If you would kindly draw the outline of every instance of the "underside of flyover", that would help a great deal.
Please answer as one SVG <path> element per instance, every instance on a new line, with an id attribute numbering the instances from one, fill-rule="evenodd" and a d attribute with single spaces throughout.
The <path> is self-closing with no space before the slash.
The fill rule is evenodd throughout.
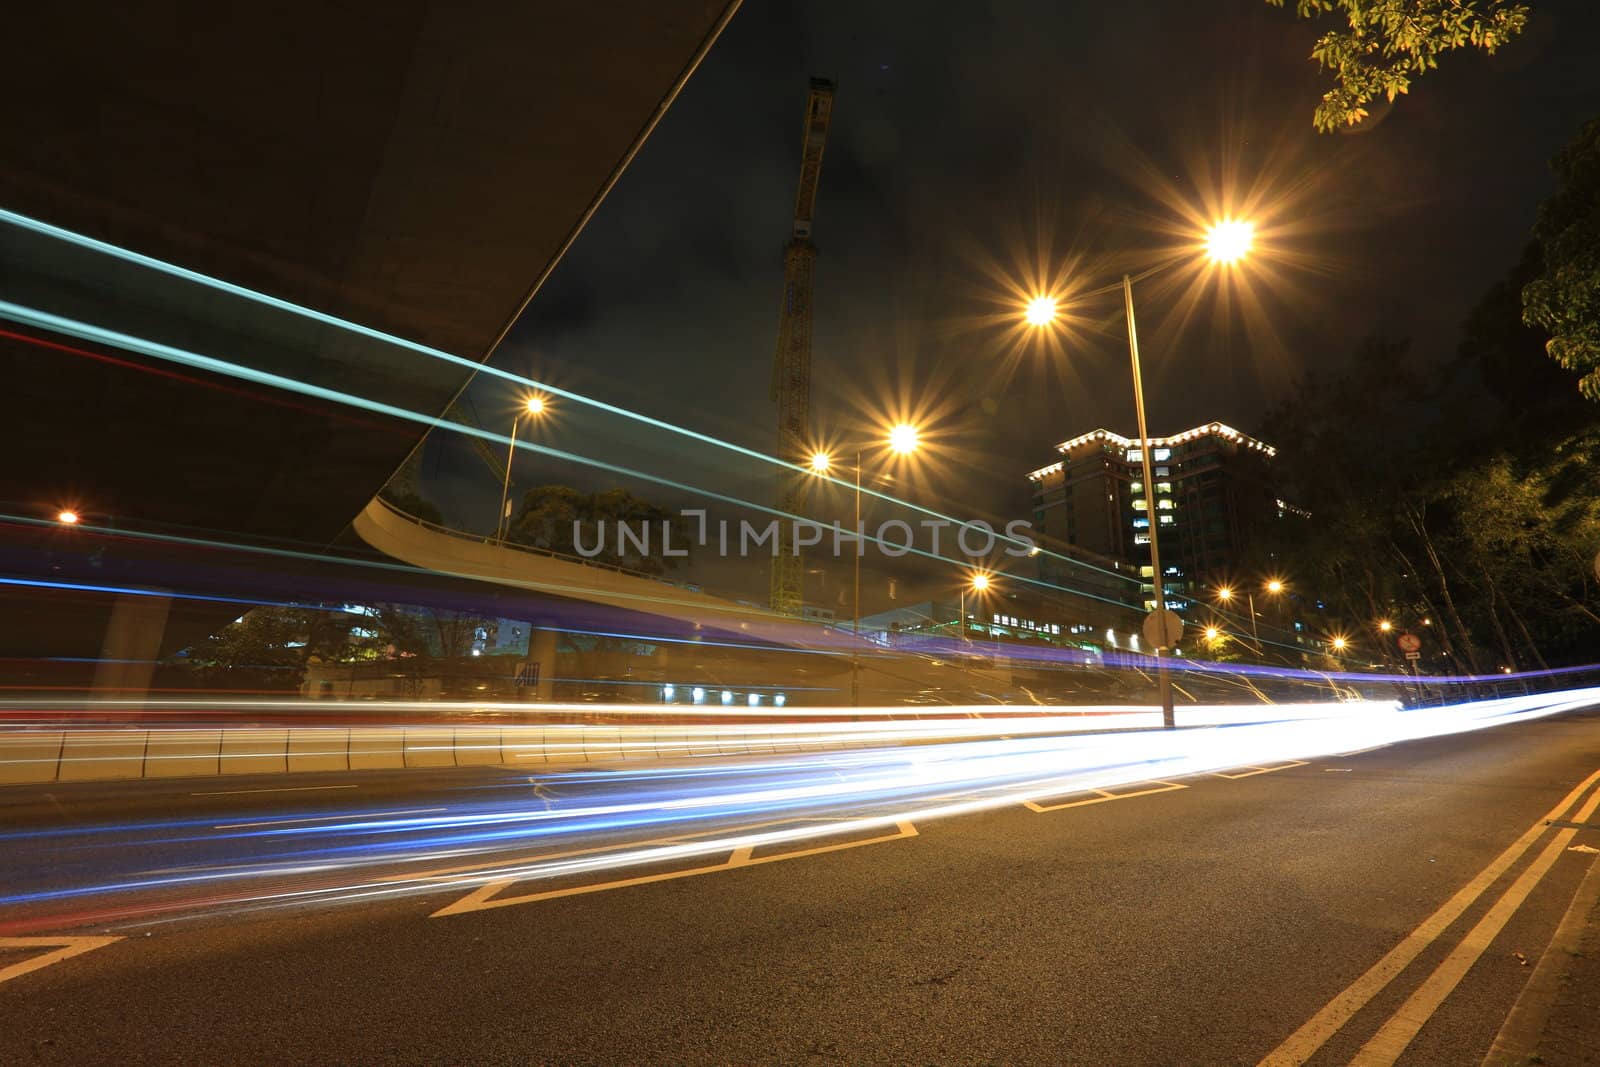
<path id="1" fill-rule="evenodd" d="M 101 324 L 433 418 L 445 409 L 554 266 L 738 5 L 728 0 L 662 4 L 623 0 L 581 5 L 466 5 L 408 0 L 374 9 L 293 1 L 264 8 L 159 2 L 95 10 L 37 4 L 11 13 L 0 88 L 10 102 L 0 166 L 0 299 L 80 322 Z M 71 541 L 28 525 L 70 505 L 97 526 L 185 533 L 247 545 L 339 546 L 354 518 L 422 439 L 427 424 L 249 384 L 10 316 L 0 324 L 0 368 L 10 401 L 0 434 L 7 459 L 0 471 L 0 657 L 95 657 L 118 597 L 91 588 L 56 597 L 40 586 L 86 568 L 106 587 L 142 571 L 165 583 L 196 561 L 193 549 L 143 546 L 129 562 L 113 538 L 85 557 Z M 464 363 L 418 358 L 325 329 L 292 333 L 234 298 L 113 267 L 89 269 L 84 249 L 45 234 L 33 222 L 113 245 L 464 358 Z M 237 610 L 197 600 L 175 610 L 164 645 L 200 634 Z"/>

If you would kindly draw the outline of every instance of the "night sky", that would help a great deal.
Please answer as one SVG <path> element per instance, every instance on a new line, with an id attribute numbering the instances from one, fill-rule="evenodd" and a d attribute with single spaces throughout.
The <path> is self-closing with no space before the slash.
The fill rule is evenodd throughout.
<path id="1" fill-rule="evenodd" d="M 1174 270 L 1141 286 L 1137 297 L 1153 434 L 1219 418 L 1251 433 L 1287 386 L 1310 367 L 1333 368 L 1369 333 L 1411 337 L 1419 361 L 1451 356 L 1467 309 L 1518 257 L 1538 202 L 1552 188 L 1547 160 L 1600 105 L 1591 59 L 1600 34 L 1600 6 L 1586 0 L 1537 0 L 1528 32 L 1497 57 L 1458 53 L 1353 133 L 1317 135 L 1310 116 L 1327 81 L 1307 57 L 1316 30 L 1260 0 L 1170 0 L 1123 4 L 786 3 L 748 0 L 495 359 L 498 365 L 766 451 L 773 449 L 775 416 L 767 395 L 808 77 L 832 77 L 839 83 L 818 201 L 814 411 L 821 431 L 836 440 L 890 414 L 919 413 L 949 459 L 922 490 L 1011 515 L 1025 512 L 1025 472 L 1052 460 L 1052 443 L 1099 425 L 1134 433 L 1120 305 L 1114 295 L 1085 303 L 1081 325 L 1049 344 L 1022 338 L 1006 319 L 1009 280 L 1023 293 L 1041 273 L 1093 289 L 1193 243 L 1183 209 L 1256 208 L 1262 254 L 1234 282 Z M 435 481 L 460 464 L 434 460 Z"/>

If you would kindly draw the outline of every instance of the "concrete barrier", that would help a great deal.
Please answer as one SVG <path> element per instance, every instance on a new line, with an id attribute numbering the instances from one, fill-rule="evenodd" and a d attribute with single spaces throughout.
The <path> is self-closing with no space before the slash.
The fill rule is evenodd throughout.
<path id="1" fill-rule="evenodd" d="M 223 730 L 220 754 L 220 774 L 228 775 L 284 773 L 288 771 L 288 744 L 289 730 L 285 728 L 240 728 Z"/>
<path id="2" fill-rule="evenodd" d="M 73 781 L 137 778 L 142 777 L 149 731 L 97 730 L 67 731 L 61 750 L 57 781 Z"/>
<path id="3" fill-rule="evenodd" d="M 9 736 L 9 743 L 0 749 L 0 785 L 23 784 L 56 781 L 65 737 L 63 731 L 19 731 Z"/>
<path id="4" fill-rule="evenodd" d="M 617 765 L 752 753 L 789 753 L 850 746 L 850 740 L 822 739 L 816 730 L 800 727 L 704 724 L 699 726 L 640 724 L 597 726 L 580 724 L 330 727 L 0 729 L 0 787 L 56 782 L 468 766 L 498 766 L 531 770 L 603 764 Z M 883 737 L 863 737 L 862 744 L 894 743 Z"/>
<path id="5" fill-rule="evenodd" d="M 167 730 L 149 731 L 147 743 L 145 747 L 144 776 L 153 778 L 170 777 L 213 776 L 219 774 L 223 730 L 217 729 Z"/>

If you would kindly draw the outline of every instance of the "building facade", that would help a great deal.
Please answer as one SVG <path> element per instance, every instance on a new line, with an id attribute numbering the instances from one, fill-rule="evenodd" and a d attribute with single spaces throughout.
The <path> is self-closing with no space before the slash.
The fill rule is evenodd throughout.
<path id="1" fill-rule="evenodd" d="M 1274 490 L 1271 466 L 1277 449 L 1224 424 L 1215 421 L 1166 437 L 1149 438 L 1154 486 L 1143 485 L 1141 442 L 1101 428 L 1057 444 L 1060 460 L 1027 474 L 1033 490 L 1034 526 L 1047 536 L 1137 569 L 1146 611 L 1156 606 L 1155 579 L 1150 560 L 1147 492 L 1155 493 L 1167 607 L 1182 611 L 1208 588 L 1232 581 L 1240 569 L 1251 530 L 1290 509 Z"/>

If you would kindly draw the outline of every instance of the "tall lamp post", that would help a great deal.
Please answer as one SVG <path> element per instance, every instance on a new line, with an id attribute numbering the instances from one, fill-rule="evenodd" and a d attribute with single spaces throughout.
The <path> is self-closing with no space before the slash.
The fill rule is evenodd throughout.
<path id="1" fill-rule="evenodd" d="M 1172 641 L 1166 623 L 1167 601 L 1159 545 L 1159 520 L 1152 466 L 1133 298 L 1132 277 L 1124 273 L 1120 286 L 1123 296 L 1147 515 L 1154 596 L 1154 613 L 1158 619 L 1156 649 L 1158 684 L 1164 727 L 1172 728 L 1175 724 L 1172 690 L 1166 662 Z M 1215 263 L 1230 266 L 1248 254 L 1255 228 L 1248 222 L 1225 220 L 1214 225 L 1207 234 L 1205 245 L 1208 257 Z M 1038 296 L 1027 304 L 1024 317 L 1031 326 L 1044 327 L 1055 321 L 1058 311 L 1057 302 L 1052 296 Z M 1163 268 L 1158 267 L 1139 276 L 1145 278 Z"/>
<path id="2" fill-rule="evenodd" d="M 975 593 L 980 595 L 984 593 L 991 587 L 991 577 L 985 573 L 979 572 L 971 575 L 968 582 L 962 585 L 960 592 L 960 614 L 959 619 L 960 633 L 964 641 L 970 641 L 966 624 L 967 614 L 965 608 L 967 591 L 969 587 Z"/>
<path id="3" fill-rule="evenodd" d="M 861 515 L 862 493 L 863 449 L 858 446 L 854 452 L 853 474 L 854 482 L 854 528 L 857 538 L 853 563 L 852 655 L 851 666 L 851 706 L 860 706 L 859 654 L 860 612 L 860 562 L 864 544 Z M 920 431 L 911 423 L 897 423 L 889 430 L 886 441 L 887 447 L 896 455 L 907 456 L 915 452 L 920 444 Z M 821 476 L 830 474 L 834 465 L 832 455 L 825 451 L 816 451 L 810 458 L 809 465 L 812 473 Z"/>
<path id="4" fill-rule="evenodd" d="M 1264 647 L 1259 636 L 1257 613 L 1254 605 L 1253 590 L 1246 589 L 1245 593 L 1253 638 L 1257 655 L 1264 657 Z M 1263 583 L 1263 591 L 1275 597 L 1281 594 L 1285 587 L 1281 579 L 1273 578 Z M 1222 585 L 1216 591 L 1216 600 L 1225 603 L 1230 603 L 1236 594 L 1230 586 Z"/>
<path id="5" fill-rule="evenodd" d="M 508 511 L 509 488 L 515 451 L 518 424 L 524 413 L 532 419 L 542 415 L 545 409 L 545 402 L 541 397 L 531 396 L 524 402 L 523 410 L 514 415 L 511 427 L 499 513 L 496 529 L 496 542 L 503 545 L 509 532 Z"/>

